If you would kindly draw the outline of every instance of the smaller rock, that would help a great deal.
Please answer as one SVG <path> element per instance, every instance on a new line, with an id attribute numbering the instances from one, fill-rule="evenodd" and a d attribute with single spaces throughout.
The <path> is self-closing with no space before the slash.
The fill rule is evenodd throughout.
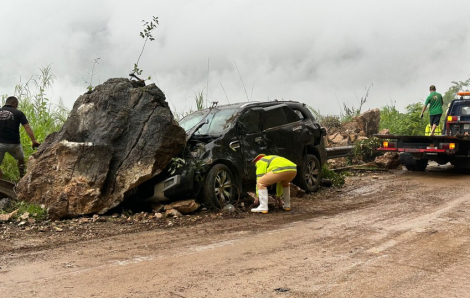
<path id="1" fill-rule="evenodd" d="M 183 200 L 185 201 L 180 201 L 174 202 L 168 205 L 165 205 L 164 208 L 166 211 L 174 209 L 178 211 L 182 214 L 187 214 L 195 211 L 201 206 L 194 200 Z"/>
<path id="2" fill-rule="evenodd" d="M 298 186 L 291 183 L 290 185 L 291 197 L 301 198 L 302 197 L 305 195 L 305 191 L 303 190 L 299 187 Z"/>
<path id="3" fill-rule="evenodd" d="M 150 205 L 152 206 L 151 207 L 153 211 L 159 213 L 157 212 L 161 212 L 163 211 L 165 206 L 163 204 L 159 203 L 154 203 Z"/>
<path id="4" fill-rule="evenodd" d="M 182 217 L 182 215 L 178 210 L 174 209 L 170 209 L 165 212 L 165 216 L 168 217 Z"/>
<path id="5" fill-rule="evenodd" d="M 231 204 L 227 204 L 223 207 L 223 211 L 225 211 L 231 213 L 235 211 L 235 207 Z"/>
<path id="6" fill-rule="evenodd" d="M 385 135 L 390 134 L 390 130 L 388 129 L 383 129 L 379 131 L 378 134 L 383 135 Z"/>
<path id="7" fill-rule="evenodd" d="M 28 212 L 23 213 L 20 217 L 20 219 L 25 220 L 29 218 L 30 213 Z"/>
<path id="8" fill-rule="evenodd" d="M 399 167 L 400 165 L 399 154 L 395 152 L 387 152 L 383 155 L 379 156 L 375 158 L 374 162 L 378 167 L 382 168 L 391 169 L 395 169 Z"/>
<path id="9" fill-rule="evenodd" d="M 0 199 L 0 210 L 4 210 L 8 209 L 11 205 L 11 200 L 8 198 L 4 198 Z"/>
<path id="10" fill-rule="evenodd" d="M 5 221 L 5 222 L 10 220 L 17 215 L 18 211 L 19 210 L 16 210 L 12 212 L 7 214 L 0 214 L 0 222 Z"/>

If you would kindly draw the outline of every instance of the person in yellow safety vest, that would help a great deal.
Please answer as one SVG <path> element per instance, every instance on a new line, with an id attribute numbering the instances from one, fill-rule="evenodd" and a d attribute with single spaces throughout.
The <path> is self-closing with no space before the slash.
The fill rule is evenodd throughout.
<path id="1" fill-rule="evenodd" d="M 259 207 L 251 209 L 251 212 L 268 213 L 268 191 L 267 187 L 276 183 L 276 194 L 279 196 L 283 195 L 284 202 L 283 207 L 284 210 L 290 210 L 290 183 L 295 177 L 297 173 L 297 168 L 296 164 L 285 158 L 279 156 L 260 154 L 251 161 L 256 164 L 256 174 L 257 178 L 256 193 L 259 198 Z"/>
<path id="2" fill-rule="evenodd" d="M 425 132 L 425 136 L 430 136 L 431 134 L 431 126 L 429 123 L 426 127 Z M 434 135 L 441 135 L 442 133 L 440 127 L 441 126 L 436 126 L 434 133 Z"/>

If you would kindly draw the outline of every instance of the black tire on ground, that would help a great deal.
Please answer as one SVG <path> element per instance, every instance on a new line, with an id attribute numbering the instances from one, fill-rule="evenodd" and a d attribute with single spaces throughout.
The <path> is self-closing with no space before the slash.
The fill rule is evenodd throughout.
<path id="1" fill-rule="evenodd" d="M 209 170 L 204 180 L 201 194 L 201 198 L 204 203 L 210 208 L 222 208 L 228 203 L 234 203 L 237 198 L 236 197 L 237 192 L 234 177 L 230 169 L 226 165 L 222 164 L 216 164 Z"/>
<path id="2" fill-rule="evenodd" d="M 420 159 L 422 160 L 417 160 L 417 163 L 415 167 L 416 171 L 425 171 L 426 168 L 428 164 L 428 160 L 426 159 Z"/>
<path id="3" fill-rule="evenodd" d="M 313 192 L 317 190 L 320 186 L 321 180 L 321 166 L 319 161 L 316 156 L 311 154 L 307 154 L 302 165 L 298 166 L 298 172 L 295 181 L 295 183 L 307 193 Z"/>
<path id="4" fill-rule="evenodd" d="M 426 168 L 428 164 L 428 160 L 426 159 L 419 159 L 421 160 L 416 160 L 416 163 L 414 164 L 405 164 L 406 169 L 410 171 L 425 171 Z"/>

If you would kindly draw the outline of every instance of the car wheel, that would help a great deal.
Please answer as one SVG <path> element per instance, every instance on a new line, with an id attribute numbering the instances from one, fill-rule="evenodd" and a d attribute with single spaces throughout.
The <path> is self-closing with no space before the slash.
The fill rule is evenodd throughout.
<path id="1" fill-rule="evenodd" d="M 202 200 L 208 207 L 223 208 L 226 204 L 235 202 L 236 191 L 236 187 L 234 177 L 230 169 L 226 165 L 222 164 L 215 164 L 209 171 L 206 176 L 204 180 L 202 195 Z"/>
<path id="2" fill-rule="evenodd" d="M 296 180 L 299 187 L 303 189 L 307 193 L 316 191 L 319 188 L 321 180 L 321 166 L 319 161 L 316 156 L 309 154 L 308 153 L 305 159 L 303 165 L 299 166 Z"/>

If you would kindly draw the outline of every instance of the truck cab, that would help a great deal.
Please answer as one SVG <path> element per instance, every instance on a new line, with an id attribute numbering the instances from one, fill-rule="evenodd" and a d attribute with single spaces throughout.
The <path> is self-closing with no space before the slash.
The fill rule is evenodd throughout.
<path id="1" fill-rule="evenodd" d="M 453 100 L 450 104 L 447 113 L 444 124 L 444 134 L 450 136 L 455 136 L 464 138 L 469 137 L 470 133 L 470 92 L 459 92 L 457 94 L 458 98 Z"/>

